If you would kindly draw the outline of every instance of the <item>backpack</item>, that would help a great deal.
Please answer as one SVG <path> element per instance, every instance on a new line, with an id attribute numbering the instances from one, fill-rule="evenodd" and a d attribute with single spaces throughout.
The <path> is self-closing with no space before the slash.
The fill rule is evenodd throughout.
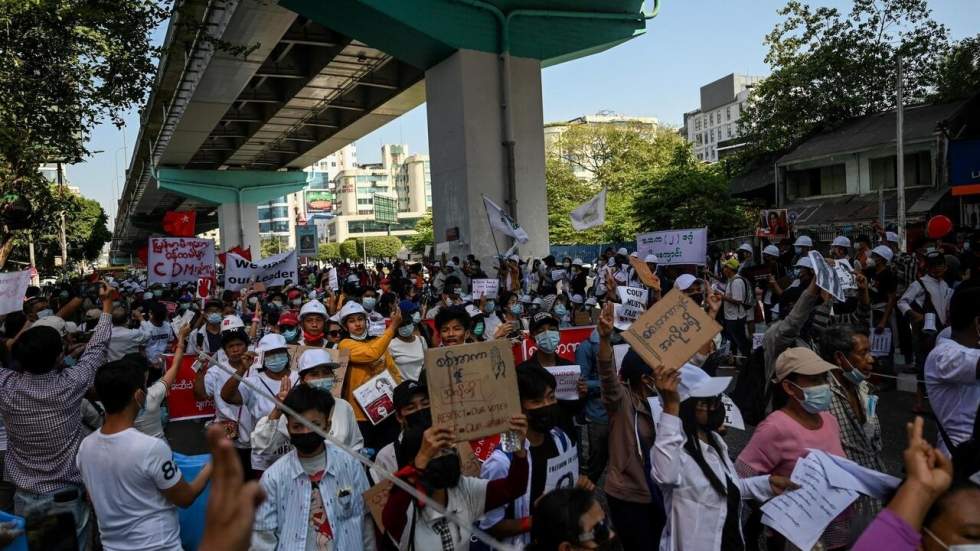
<path id="1" fill-rule="evenodd" d="M 745 287 L 745 291 L 741 305 L 751 311 L 755 308 L 757 300 L 755 294 L 755 289 L 748 279 L 741 275 L 736 275 L 736 279 L 741 279 Z"/>
<path id="2" fill-rule="evenodd" d="M 765 368 L 764 349 L 760 347 L 751 352 L 747 368 L 740 371 L 739 375 L 736 379 L 735 387 L 730 394 L 732 400 L 740 410 L 746 425 L 757 425 L 765 418 L 767 407 L 771 398 L 772 386 L 765 378 Z"/>

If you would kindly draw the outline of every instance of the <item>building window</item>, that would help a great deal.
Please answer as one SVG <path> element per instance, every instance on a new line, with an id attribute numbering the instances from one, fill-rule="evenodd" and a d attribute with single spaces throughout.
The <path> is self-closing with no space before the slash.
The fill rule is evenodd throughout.
<path id="1" fill-rule="evenodd" d="M 846 190 L 846 172 L 844 163 L 828 166 L 802 170 L 791 170 L 786 173 L 787 196 L 791 199 L 825 195 L 843 194 Z"/>
<path id="2" fill-rule="evenodd" d="M 709 123 L 713 125 L 714 123 L 714 114 L 713 112 L 709 114 Z"/>
<path id="3" fill-rule="evenodd" d="M 727 127 L 726 132 L 727 137 L 730 138 L 732 137 L 732 125 L 729 124 Z"/>
<path id="4" fill-rule="evenodd" d="M 726 120 L 729 121 L 731 120 L 731 107 L 729 106 L 727 107 L 726 108 Z"/>
<path id="5" fill-rule="evenodd" d="M 928 150 L 904 155 L 905 163 L 904 169 L 905 175 L 905 187 L 932 185 L 932 174 L 931 157 Z M 877 190 L 883 186 L 885 190 L 897 188 L 896 167 L 896 155 L 869 159 L 870 185 L 872 190 Z"/>
<path id="6" fill-rule="evenodd" d="M 713 143 L 715 140 L 715 131 L 716 130 L 712 129 L 710 131 L 710 141 Z"/>

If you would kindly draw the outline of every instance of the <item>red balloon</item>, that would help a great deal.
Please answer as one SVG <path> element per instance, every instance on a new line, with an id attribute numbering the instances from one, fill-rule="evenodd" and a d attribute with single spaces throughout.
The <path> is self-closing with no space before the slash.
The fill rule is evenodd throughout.
<path id="1" fill-rule="evenodd" d="M 936 215 L 928 220 L 926 227 L 927 236 L 931 239 L 939 239 L 945 236 L 951 232 L 953 228 L 953 224 L 950 218 L 944 215 Z"/>

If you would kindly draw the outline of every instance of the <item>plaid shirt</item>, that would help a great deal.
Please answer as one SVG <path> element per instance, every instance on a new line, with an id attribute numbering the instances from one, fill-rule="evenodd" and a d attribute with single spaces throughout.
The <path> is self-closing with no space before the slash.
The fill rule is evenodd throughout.
<path id="1" fill-rule="evenodd" d="M 831 375 L 829 379 L 832 392 L 832 398 L 830 411 L 837 420 L 840 427 L 841 444 L 848 458 L 864 467 L 881 472 L 886 471 L 881 456 L 882 447 L 880 422 L 876 414 L 868 416 L 868 406 L 871 387 L 867 381 L 862 381 L 858 388 L 858 399 L 865 412 L 866 423 L 862 426 L 859 416 L 854 413 L 847 395 L 847 391 L 842 384 L 835 376 Z"/>
<path id="2" fill-rule="evenodd" d="M 917 263 L 915 257 L 908 253 L 898 253 L 893 262 L 892 268 L 897 280 L 897 289 L 899 296 L 916 279 L 917 271 Z"/>
<path id="3" fill-rule="evenodd" d="M 53 370 L 40 375 L 0 368 L 0 413 L 8 433 L 8 448 L 6 456 L 6 478 L 14 483 L 18 490 L 40 494 L 53 493 L 73 484 L 82 484 L 82 477 L 75 463 L 76 454 L 83 436 L 80 405 L 84 395 L 93 382 L 97 369 L 105 364 L 112 325 L 110 315 L 103 312 L 95 328 L 95 332 L 78 362 L 73 367 Z"/>

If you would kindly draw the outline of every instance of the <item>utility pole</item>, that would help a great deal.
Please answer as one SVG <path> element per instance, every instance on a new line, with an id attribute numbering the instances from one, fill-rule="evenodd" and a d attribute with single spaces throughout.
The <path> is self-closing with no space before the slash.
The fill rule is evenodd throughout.
<path id="1" fill-rule="evenodd" d="M 897 231 L 899 239 L 899 247 L 901 251 L 906 251 L 906 222 L 905 199 L 904 158 L 903 130 L 904 122 L 903 91 L 903 71 L 901 54 L 897 58 L 896 109 L 896 141 L 897 145 L 896 158 L 897 208 Z"/>
<path id="2" fill-rule="evenodd" d="M 31 282 L 32 285 L 39 285 L 39 275 L 36 269 L 35 255 L 35 251 L 33 237 L 33 232 L 29 230 L 28 232 L 28 241 L 29 261 L 30 267 L 35 271 L 32 273 Z"/>
<path id="3" fill-rule="evenodd" d="M 67 271 L 68 267 L 66 231 L 66 222 L 64 206 L 63 205 L 60 214 L 60 239 L 62 266 L 63 270 Z M 58 160 L 57 165 L 57 178 L 60 192 L 62 193 L 62 203 L 64 200 L 64 194 L 65 188 L 64 184 L 62 163 Z"/>

